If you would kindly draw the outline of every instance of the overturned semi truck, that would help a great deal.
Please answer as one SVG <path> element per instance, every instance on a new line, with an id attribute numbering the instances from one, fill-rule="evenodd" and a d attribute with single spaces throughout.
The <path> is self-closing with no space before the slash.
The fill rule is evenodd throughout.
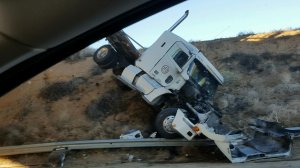
<path id="1" fill-rule="evenodd" d="M 249 126 L 252 130 L 252 135 L 246 134 L 238 130 L 230 130 L 226 125 L 221 123 L 222 113 L 213 106 L 213 98 L 218 86 L 224 84 L 224 79 L 221 74 L 203 54 L 194 46 L 172 32 L 188 15 L 188 10 L 184 15 L 172 26 L 166 31 L 147 49 L 141 53 L 136 49 L 125 32 L 120 31 L 106 38 L 111 45 L 105 45 L 96 50 L 94 56 L 94 60 L 102 69 L 112 69 L 114 74 L 119 81 L 128 87 L 140 93 L 143 99 L 149 104 L 160 110 L 156 117 L 155 126 L 160 136 L 164 138 L 177 138 L 181 136 L 189 140 L 201 134 L 214 141 L 223 154 L 233 163 L 240 162 L 244 162 L 249 160 L 275 157 L 290 156 L 292 145 L 292 139 L 299 134 L 299 129 L 295 128 L 286 129 L 281 127 L 277 123 L 258 120 L 252 122 Z"/>

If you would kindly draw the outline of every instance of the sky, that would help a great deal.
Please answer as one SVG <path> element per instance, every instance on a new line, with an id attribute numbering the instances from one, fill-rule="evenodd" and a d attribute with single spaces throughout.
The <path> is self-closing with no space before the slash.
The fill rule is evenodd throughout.
<path id="1" fill-rule="evenodd" d="M 148 47 L 166 30 L 170 27 L 183 15 L 186 10 L 189 10 L 189 15 L 173 32 L 188 41 L 206 41 L 220 38 L 233 37 L 237 36 L 241 32 L 247 33 L 248 32 L 259 33 L 291 28 L 300 28 L 300 0 L 188 0 L 145 19 L 125 28 L 124 31 L 141 44 L 146 47 Z M 102 45 L 104 40 L 92 45 L 94 47 L 98 47 Z"/>

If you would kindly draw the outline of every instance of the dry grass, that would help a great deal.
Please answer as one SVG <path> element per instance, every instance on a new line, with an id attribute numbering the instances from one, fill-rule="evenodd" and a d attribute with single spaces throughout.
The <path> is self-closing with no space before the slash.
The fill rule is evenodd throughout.
<path id="1" fill-rule="evenodd" d="M 82 77 L 77 77 L 67 82 L 63 82 L 61 81 L 53 83 L 46 87 L 40 90 L 40 97 L 41 97 L 46 100 L 51 101 L 56 101 L 66 96 L 71 94 L 78 89 L 79 85 L 80 85 L 86 82 L 86 79 Z"/>
<path id="2" fill-rule="evenodd" d="M 269 40 L 273 38 L 277 39 L 278 38 L 286 38 L 290 36 L 295 36 L 300 34 L 300 30 L 291 30 L 287 31 L 277 30 L 279 31 L 274 31 L 269 33 L 249 34 L 242 34 L 242 36 L 246 36 L 245 38 L 241 39 L 241 41 L 256 42 L 262 41 L 265 40 Z"/>

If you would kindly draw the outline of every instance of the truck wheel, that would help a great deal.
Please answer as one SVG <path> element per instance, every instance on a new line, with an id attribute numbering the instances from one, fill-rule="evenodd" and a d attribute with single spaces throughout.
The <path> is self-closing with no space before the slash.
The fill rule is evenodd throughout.
<path id="1" fill-rule="evenodd" d="M 117 52 L 112 48 L 113 47 L 109 45 L 106 45 L 102 46 L 98 49 L 95 52 L 93 57 L 95 62 L 99 65 L 100 68 L 104 69 L 108 69 L 112 68 L 116 65 L 118 60 L 117 56 Z"/>
<path id="2" fill-rule="evenodd" d="M 168 108 L 164 109 L 158 114 L 156 118 L 155 125 L 157 131 L 160 135 L 162 138 L 171 139 L 178 138 L 179 136 L 175 130 L 173 129 L 172 124 L 173 121 L 176 115 L 177 109 L 178 108 Z"/>

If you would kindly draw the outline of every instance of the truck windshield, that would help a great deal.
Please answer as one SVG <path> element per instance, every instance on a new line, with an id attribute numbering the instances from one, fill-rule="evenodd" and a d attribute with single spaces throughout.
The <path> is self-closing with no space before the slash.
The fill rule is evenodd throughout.
<path id="1" fill-rule="evenodd" d="M 193 61 L 189 67 L 188 72 L 188 73 L 191 78 L 191 80 L 199 86 L 201 90 L 203 90 L 205 94 L 206 93 L 209 98 L 212 98 L 217 88 L 218 84 L 218 83 L 216 80 L 210 73 L 199 61 L 195 59 L 194 62 Z"/>

